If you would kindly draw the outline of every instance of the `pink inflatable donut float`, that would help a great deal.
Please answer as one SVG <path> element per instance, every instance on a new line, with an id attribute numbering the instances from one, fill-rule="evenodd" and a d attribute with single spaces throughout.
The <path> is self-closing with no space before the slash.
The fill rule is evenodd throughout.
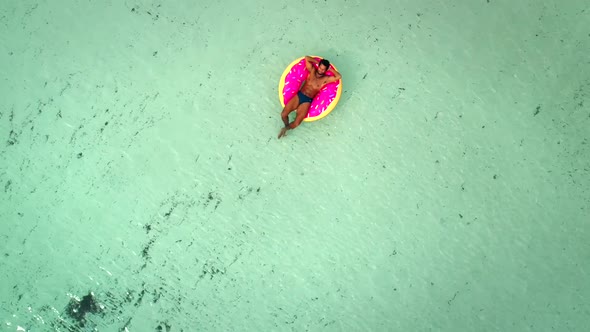
<path id="1" fill-rule="evenodd" d="M 297 93 L 310 73 L 306 70 L 305 57 L 302 57 L 295 60 L 286 68 L 281 77 L 279 84 L 279 98 L 283 108 Z M 335 82 L 326 84 L 314 98 L 311 103 L 308 114 L 304 120 L 308 122 L 318 120 L 326 116 L 334 109 L 340 98 L 342 87 L 342 79 Z M 333 72 L 327 72 L 326 75 L 333 76 Z M 312 56 L 319 61 L 322 58 Z M 318 64 L 314 64 L 314 68 L 318 68 Z M 332 63 L 330 67 L 337 69 Z"/>

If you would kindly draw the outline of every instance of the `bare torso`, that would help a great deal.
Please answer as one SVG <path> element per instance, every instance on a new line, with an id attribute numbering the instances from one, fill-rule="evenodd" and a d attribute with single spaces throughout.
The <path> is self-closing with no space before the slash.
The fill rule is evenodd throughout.
<path id="1" fill-rule="evenodd" d="M 328 76 L 324 76 L 318 77 L 317 70 L 313 65 L 311 71 L 304 83 L 301 89 L 302 93 L 311 98 L 315 97 L 325 83 Z"/>

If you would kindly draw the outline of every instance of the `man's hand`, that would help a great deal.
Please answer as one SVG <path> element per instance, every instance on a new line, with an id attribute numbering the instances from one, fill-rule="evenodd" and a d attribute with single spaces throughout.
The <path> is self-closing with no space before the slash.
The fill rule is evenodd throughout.
<path id="1" fill-rule="evenodd" d="M 284 136 L 286 136 L 286 133 L 289 128 L 287 127 L 283 127 L 280 132 L 278 136 L 278 140 L 279 139 Z"/>

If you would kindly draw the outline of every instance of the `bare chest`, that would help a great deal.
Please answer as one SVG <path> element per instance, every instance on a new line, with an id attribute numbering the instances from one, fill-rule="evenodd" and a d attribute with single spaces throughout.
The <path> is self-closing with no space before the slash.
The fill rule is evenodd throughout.
<path id="1" fill-rule="evenodd" d="M 307 86 L 310 88 L 313 88 L 314 90 L 318 90 L 322 87 L 324 79 L 322 78 L 316 78 L 313 72 L 307 77 L 305 84 Z"/>

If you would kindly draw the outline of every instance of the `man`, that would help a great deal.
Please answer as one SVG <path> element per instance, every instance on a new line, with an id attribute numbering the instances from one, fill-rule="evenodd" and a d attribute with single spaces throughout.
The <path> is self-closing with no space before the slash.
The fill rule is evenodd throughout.
<path id="1" fill-rule="evenodd" d="M 285 125 L 281 130 L 278 136 L 279 140 L 282 136 L 286 136 L 287 130 L 297 128 L 306 116 L 307 116 L 311 102 L 324 85 L 340 80 L 341 76 L 339 72 L 333 68 L 330 69 L 330 62 L 325 59 L 319 61 L 309 56 L 305 56 L 306 64 L 306 68 L 310 74 L 308 76 L 302 87 L 294 97 L 286 104 L 281 114 L 282 119 Z M 296 120 L 290 123 L 288 118 L 290 113 L 296 110 Z M 334 73 L 334 76 L 326 76 L 326 73 L 329 69 Z M 319 64 L 317 69 L 311 64 Z"/>

